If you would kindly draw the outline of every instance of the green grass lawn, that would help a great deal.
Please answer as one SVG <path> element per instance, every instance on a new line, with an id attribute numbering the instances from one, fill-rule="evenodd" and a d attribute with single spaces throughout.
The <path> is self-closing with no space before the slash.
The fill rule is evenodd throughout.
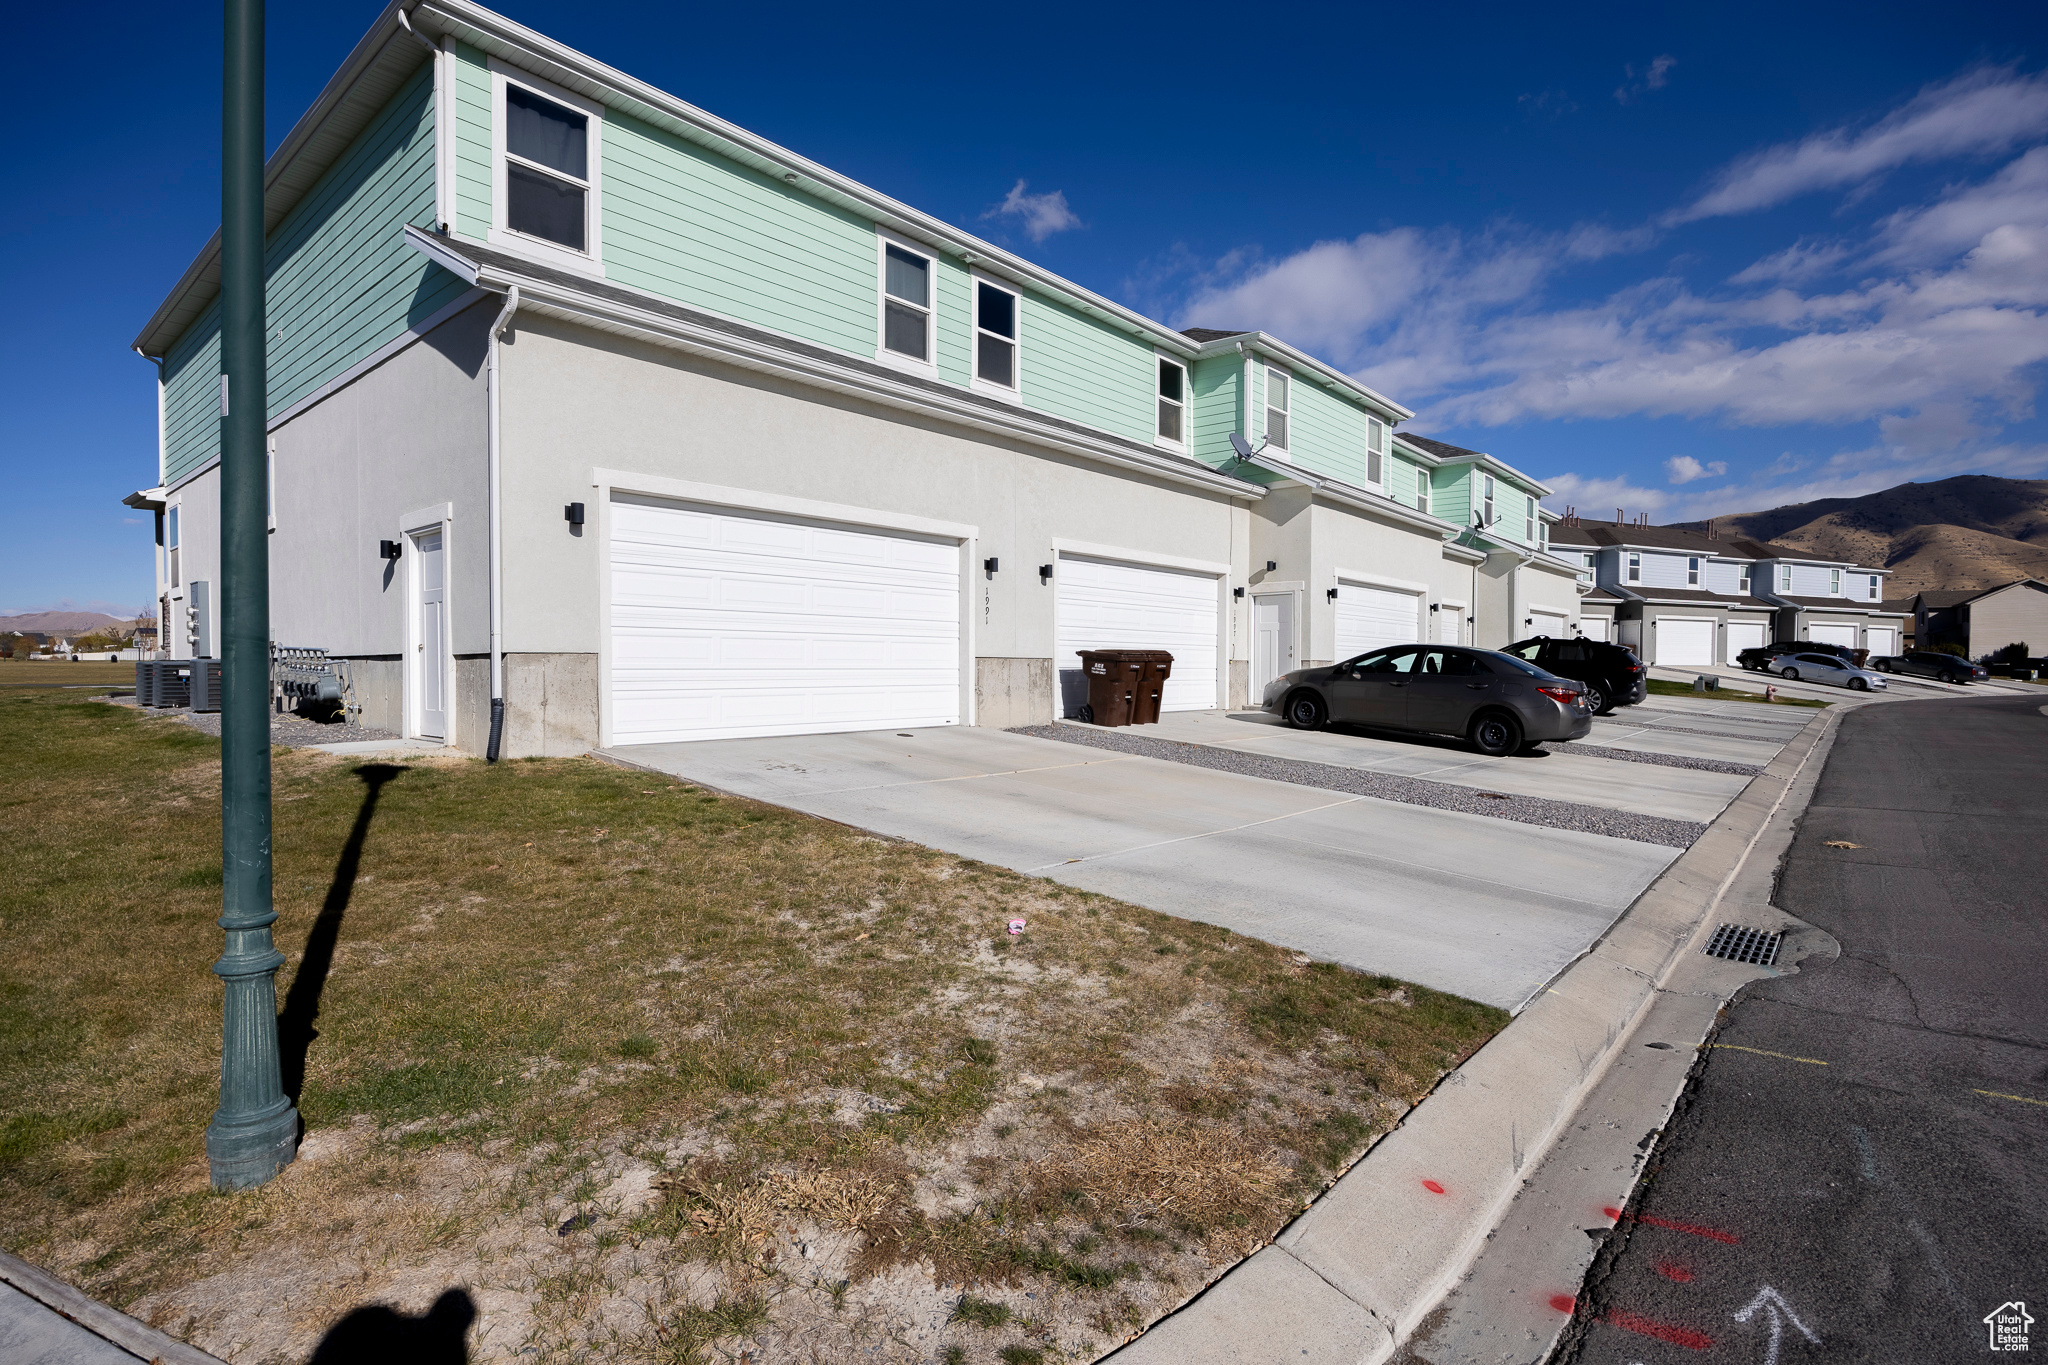
<path id="1" fill-rule="evenodd" d="M 1826 708 L 1834 703 L 1819 699 L 1781 696 L 1769 701 L 1759 692 L 1749 692 L 1725 686 L 1712 692 L 1696 692 L 1691 684 L 1653 678 L 1646 683 L 1650 695 L 1698 698 L 1704 700 L 1731 701 L 1811 708 Z"/>
<path id="2" fill-rule="evenodd" d="M 55 689 L 0 689 L 0 740 L 11 759 L 0 810 L 0 1244 L 203 1346 L 244 1360 L 302 1359 L 336 1317 L 370 1300 L 419 1311 L 454 1284 L 478 1298 L 478 1360 L 707 1359 L 709 1350 L 848 1359 L 889 1338 L 980 1360 L 1011 1349 L 1082 1358 L 1109 1348 L 1268 1238 L 1507 1018 L 1498 1009 L 1349 971 L 1217 929 L 798 814 L 583 760 L 362 765 L 306 751 L 275 760 L 278 983 L 285 1070 L 308 1131 L 300 1160 L 262 1191 L 209 1193 L 201 1137 L 218 1094 L 218 742 L 181 723 Z M 967 1296 L 1007 1308 L 954 1315 Z"/>

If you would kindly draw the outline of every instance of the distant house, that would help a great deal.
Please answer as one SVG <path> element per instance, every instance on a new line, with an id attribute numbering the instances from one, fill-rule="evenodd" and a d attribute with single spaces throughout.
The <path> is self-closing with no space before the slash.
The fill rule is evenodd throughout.
<path id="1" fill-rule="evenodd" d="M 1914 632 L 1921 648 L 1950 644 L 1961 646 L 1969 658 L 1980 658 L 2013 643 L 2025 643 L 2036 657 L 2048 651 L 2048 584 L 2030 577 L 1989 589 L 1922 591 L 1913 601 Z"/>

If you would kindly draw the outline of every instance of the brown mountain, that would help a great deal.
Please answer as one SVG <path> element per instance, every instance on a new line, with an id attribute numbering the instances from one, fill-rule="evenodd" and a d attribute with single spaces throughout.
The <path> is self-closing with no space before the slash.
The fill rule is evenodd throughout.
<path id="1" fill-rule="evenodd" d="M 1889 568 L 1894 571 L 1886 595 L 1899 598 L 1923 590 L 1988 588 L 2028 576 L 2048 580 L 2048 483 L 1967 474 L 1931 483 L 1908 483 L 1862 497 L 1827 499 L 1714 519 L 1719 532 L 1773 541 L 1824 557 Z"/>
<path id="2" fill-rule="evenodd" d="M 133 625 L 132 621 L 98 612 L 64 611 L 48 611 L 0 616 L 0 632 L 18 632 L 69 636 L 93 632 L 126 634 Z"/>

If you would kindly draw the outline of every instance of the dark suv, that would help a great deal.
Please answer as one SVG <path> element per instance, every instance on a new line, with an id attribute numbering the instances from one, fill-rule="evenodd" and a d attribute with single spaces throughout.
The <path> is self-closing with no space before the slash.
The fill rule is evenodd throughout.
<path id="1" fill-rule="evenodd" d="M 1773 670 L 1773 661 L 1781 655 L 1804 653 L 1829 654 L 1853 663 L 1859 651 L 1844 646 L 1806 641 L 1780 641 L 1762 646 L 1745 649 L 1738 653 L 1736 660 L 1738 666 L 1749 671 L 1767 672 Z"/>
<path id="2" fill-rule="evenodd" d="M 1950 654 L 1928 651 L 1912 651 L 1900 656 L 1887 656 L 1873 661 L 1873 667 L 1881 672 L 1904 675 L 1928 677 L 1951 683 L 1965 683 L 1987 680 L 1991 674 L 1985 667 Z"/>
<path id="3" fill-rule="evenodd" d="M 1631 650 L 1624 646 L 1581 638 L 1563 639 L 1537 637 L 1509 645 L 1503 650 L 1556 676 L 1577 680 L 1585 686 L 1588 704 L 1596 714 L 1611 714 L 1614 707 L 1639 704 L 1646 696 L 1646 668 Z"/>

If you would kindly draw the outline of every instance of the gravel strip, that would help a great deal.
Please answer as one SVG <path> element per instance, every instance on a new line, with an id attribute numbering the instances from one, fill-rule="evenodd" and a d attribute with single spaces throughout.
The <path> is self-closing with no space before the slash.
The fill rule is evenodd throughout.
<path id="1" fill-rule="evenodd" d="M 1668 725 L 1646 720 L 1625 718 L 1618 716 L 1600 718 L 1618 724 L 1625 724 L 1662 733 L 1690 734 L 1711 737 L 1770 742 L 1770 737 L 1758 735 L 1754 733 L 1703 729 L 1695 727 Z"/>
<path id="2" fill-rule="evenodd" d="M 1578 831 L 1685 849 L 1706 831 L 1704 824 L 1554 800 L 1507 794 L 1484 795 L 1477 789 L 1326 764 L 1270 757 L 1204 745 L 1183 743 L 1070 724 L 1018 727 L 1013 733 L 1178 762 L 1201 767 L 1440 810 L 1449 810 L 1537 826 Z"/>
<path id="3" fill-rule="evenodd" d="M 1544 746 L 1544 752 L 1557 755 L 1580 755 L 1660 766 L 1744 776 L 1754 776 L 1764 771 L 1761 766 L 1667 754 L 1642 752 L 1590 744 L 1581 741 L 1559 742 L 1554 747 Z"/>
<path id="4" fill-rule="evenodd" d="M 322 744 L 393 740 L 401 738 L 393 732 L 339 722 L 330 723 L 313 721 L 294 715 L 273 715 L 271 726 L 272 743 L 293 748 L 304 748 Z M 221 716 L 219 712 L 197 713 L 181 708 L 150 709 L 146 714 L 177 719 L 217 738 L 221 733 Z M 119 704 L 135 705 L 132 698 L 111 697 L 104 699 Z"/>

